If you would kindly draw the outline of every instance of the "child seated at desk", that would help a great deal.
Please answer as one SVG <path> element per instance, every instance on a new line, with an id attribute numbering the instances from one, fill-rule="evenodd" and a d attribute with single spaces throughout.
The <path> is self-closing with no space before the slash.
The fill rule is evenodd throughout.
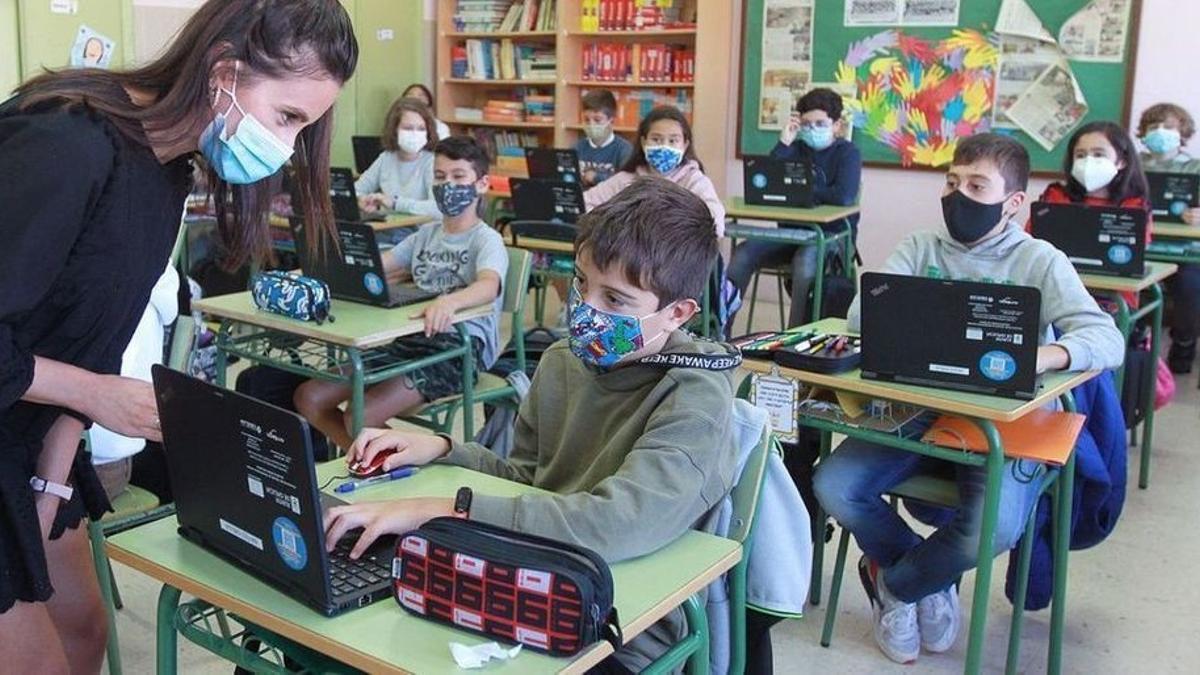
<path id="1" fill-rule="evenodd" d="M 410 361 L 434 355 L 461 344 L 452 320 L 457 311 L 493 301 L 494 311 L 484 317 L 464 321 L 478 368 L 489 369 L 498 356 L 498 321 L 502 298 L 502 286 L 509 260 L 501 236 L 478 217 L 487 184 L 488 159 L 484 149 L 469 137 L 453 137 L 437 142 L 433 193 L 444 219 L 424 225 L 383 257 L 389 283 L 411 279 L 420 289 L 442 293 L 423 310 L 425 333 L 399 338 L 388 348 L 395 361 Z M 378 427 L 391 418 L 429 402 L 461 391 L 461 361 L 452 358 L 370 387 L 365 394 L 364 424 Z M 350 412 L 338 409 L 352 395 L 348 385 L 313 379 L 301 385 L 293 396 L 297 410 L 339 447 L 348 448 L 353 440 L 349 434 Z M 391 311 L 407 312 L 406 307 Z"/>
<path id="2" fill-rule="evenodd" d="M 1195 124 L 1191 115 L 1180 106 L 1169 103 L 1160 103 L 1147 108 L 1141 115 L 1138 126 L 1138 135 L 1148 151 L 1140 156 L 1144 171 L 1151 172 L 1200 174 L 1200 160 L 1194 158 L 1183 148 L 1195 132 Z M 1176 374 L 1190 374 L 1195 356 L 1195 342 L 1200 311 L 1200 264 L 1180 264 L 1178 270 L 1166 282 L 1174 304 L 1170 326 L 1171 344 L 1167 359 L 1168 367 Z M 1188 208 L 1180 216 L 1184 224 L 1192 226 L 1200 225 L 1200 208 Z"/>
<path id="3" fill-rule="evenodd" d="M 640 176 L 660 176 L 687 189 L 702 199 L 709 209 L 717 236 L 724 237 L 725 209 L 711 180 L 705 175 L 703 167 L 695 153 L 691 126 L 683 113 L 673 106 L 661 106 L 652 110 L 639 124 L 636 142 L 632 154 L 622 170 L 584 193 L 585 208 L 591 210 L 613 198 Z"/>
<path id="4" fill-rule="evenodd" d="M 682 188 L 659 178 L 637 178 L 618 196 L 579 219 L 577 274 L 570 295 L 570 338 L 555 343 L 543 355 L 517 419 L 513 449 L 506 460 L 475 443 L 460 444 L 446 436 L 381 429 L 366 429 L 350 449 L 348 460 L 368 460 L 384 449 L 398 451 L 385 462 L 384 469 L 442 461 L 548 490 L 558 494 L 505 497 L 475 494 L 467 518 L 586 546 L 613 562 L 648 554 L 680 537 L 732 489 L 737 454 L 730 424 L 737 354 L 727 346 L 695 340 L 681 328 L 699 309 L 698 300 L 718 251 L 711 215 L 701 200 Z M 453 498 L 364 503 L 333 508 L 326 514 L 327 542 L 337 542 L 349 529 L 365 528 L 350 555 L 357 558 L 379 535 L 404 533 L 435 517 L 453 515 Z M 683 635 L 683 616 L 678 609 L 601 665 L 601 673 L 623 673 L 640 670 Z"/>
<path id="5" fill-rule="evenodd" d="M 607 90 L 594 90 L 582 98 L 582 112 L 584 124 L 584 137 L 579 140 L 575 147 L 582 173 L 581 180 L 583 188 L 589 188 L 606 180 L 628 163 L 633 151 L 632 145 L 625 139 L 614 134 L 613 121 L 616 114 L 617 103 L 613 94 Z"/>
<path id="6" fill-rule="evenodd" d="M 858 198 L 861 181 L 862 162 L 859 150 L 853 143 L 841 137 L 843 104 L 841 95 L 827 88 L 816 88 L 802 96 L 770 155 L 774 158 L 809 162 L 813 165 L 814 196 L 817 204 L 848 206 L 854 204 Z M 754 272 L 764 266 L 790 263 L 791 276 L 789 326 L 808 324 L 808 297 L 815 278 L 817 247 L 759 241 L 745 241 L 733 251 L 728 276 L 744 297 Z M 847 220 L 823 226 L 827 232 L 839 232 L 848 225 L 853 229 L 859 220 L 856 214 Z"/>
<path id="7" fill-rule="evenodd" d="M 1099 309 L 1065 255 L 1046 242 L 1032 238 L 1012 219 L 1025 203 L 1030 161 L 1026 149 L 1010 137 L 995 134 L 981 134 L 959 141 L 941 195 L 946 231 L 915 233 L 902 242 L 881 268 L 884 272 L 952 279 L 989 279 L 1041 289 L 1041 344 L 1037 353 L 1037 372 L 1116 369 L 1122 362 L 1125 345 L 1110 316 Z M 943 652 L 953 647 L 960 623 L 957 584 L 962 574 L 976 566 L 986 474 L 985 467 L 954 465 L 961 503 L 951 522 L 925 538 L 919 537 L 881 495 L 910 477 L 947 467 L 943 461 L 853 438 L 842 443 L 817 469 L 814 489 L 823 508 L 854 535 L 865 556 L 859 562 L 860 576 L 874 610 L 874 638 L 885 655 L 899 663 L 915 662 L 921 650 Z M 1004 470 L 993 550 L 996 554 L 1011 549 L 1018 541 L 1037 499 L 1042 465 L 1028 460 L 1008 460 Z M 905 427 L 904 436 L 919 438 L 933 420 L 928 414 Z M 850 329 L 859 330 L 861 303 L 857 297 L 849 312 Z M 920 320 L 915 317 L 895 317 L 897 321 Z"/>
<path id="8" fill-rule="evenodd" d="M 383 151 L 355 183 L 355 190 L 359 197 L 361 208 L 368 213 L 388 209 L 412 214 L 436 217 L 441 215 L 432 193 L 434 177 L 434 156 L 432 150 L 437 140 L 432 112 L 417 99 L 400 98 L 393 103 L 387 115 L 381 139 Z"/>

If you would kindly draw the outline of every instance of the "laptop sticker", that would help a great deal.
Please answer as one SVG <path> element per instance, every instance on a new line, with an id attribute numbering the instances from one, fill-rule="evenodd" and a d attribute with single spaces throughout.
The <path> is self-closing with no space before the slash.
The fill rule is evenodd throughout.
<path id="1" fill-rule="evenodd" d="M 1009 380 L 1015 375 L 1017 367 L 1015 359 L 1007 353 L 999 350 L 995 350 L 985 353 L 980 359 L 980 371 L 984 376 L 993 381 L 1001 382 Z"/>
<path id="2" fill-rule="evenodd" d="M 272 528 L 272 538 L 276 551 L 285 564 L 291 569 L 297 571 L 301 570 L 306 566 L 308 559 L 307 551 L 304 539 L 298 527 L 292 520 L 282 516 L 275 519 Z"/>
<path id="3" fill-rule="evenodd" d="M 369 272 L 364 275 L 363 282 L 367 291 L 373 295 L 382 295 L 386 288 L 382 279 L 376 274 L 372 272 Z"/>
<path id="4" fill-rule="evenodd" d="M 1115 244 L 1109 248 L 1107 254 L 1110 261 L 1115 264 L 1127 264 L 1133 259 L 1133 252 L 1131 248 L 1122 244 Z"/>
<path id="5" fill-rule="evenodd" d="M 765 175 L 761 173 L 755 173 L 752 178 L 752 183 L 756 188 L 760 189 L 764 189 L 767 185 L 767 179 Z"/>

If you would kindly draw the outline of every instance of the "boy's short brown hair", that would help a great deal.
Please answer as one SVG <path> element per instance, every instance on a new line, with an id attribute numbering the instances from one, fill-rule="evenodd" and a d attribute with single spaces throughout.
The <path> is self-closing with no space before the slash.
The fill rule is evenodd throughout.
<path id="1" fill-rule="evenodd" d="M 1191 115 L 1183 107 L 1170 103 L 1158 103 L 1147 108 L 1140 117 L 1137 132 L 1138 137 L 1144 137 L 1152 125 L 1164 123 L 1168 117 L 1173 116 L 1178 119 L 1180 136 L 1184 144 L 1195 134 L 1195 123 Z"/>
<path id="2" fill-rule="evenodd" d="M 575 244 L 578 254 L 586 253 L 602 272 L 614 264 L 622 266 L 628 281 L 639 288 L 653 292 L 658 297 L 660 309 L 676 301 L 690 298 L 699 302 L 718 252 L 718 247 L 712 215 L 704 201 L 686 189 L 663 178 L 644 176 L 636 179 L 615 197 L 581 217 Z"/>
<path id="3" fill-rule="evenodd" d="M 1004 180 L 1006 193 L 1027 190 L 1030 171 L 1030 158 L 1027 149 L 1010 136 L 994 133 L 980 133 L 958 141 L 952 160 L 953 165 L 968 165 L 980 160 L 987 160 L 994 164 Z"/>
<path id="4" fill-rule="evenodd" d="M 582 99 L 582 110 L 585 112 L 601 112 L 605 114 L 610 118 L 614 118 L 616 114 L 617 102 L 615 97 L 611 91 L 602 89 L 588 92 Z"/>

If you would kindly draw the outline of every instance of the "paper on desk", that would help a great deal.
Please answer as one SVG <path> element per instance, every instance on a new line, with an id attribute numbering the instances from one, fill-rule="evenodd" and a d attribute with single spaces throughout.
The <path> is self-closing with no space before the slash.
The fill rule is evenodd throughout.
<path id="1" fill-rule="evenodd" d="M 503 661 L 513 659 L 521 652 L 522 644 L 506 650 L 502 648 L 495 642 L 484 643 L 471 647 L 459 643 L 451 642 L 449 646 L 453 657 L 459 667 L 463 669 L 476 669 L 481 668 L 491 660 L 495 659 Z"/>

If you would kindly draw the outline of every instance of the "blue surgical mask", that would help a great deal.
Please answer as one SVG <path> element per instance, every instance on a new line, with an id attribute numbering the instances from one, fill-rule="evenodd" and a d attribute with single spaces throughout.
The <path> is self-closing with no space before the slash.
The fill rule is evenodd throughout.
<path id="1" fill-rule="evenodd" d="M 577 287 L 577 283 L 571 283 L 568 300 L 569 332 L 569 345 L 573 354 L 586 363 L 604 369 L 613 367 L 626 357 L 666 335 L 666 330 L 653 337 L 645 340 L 641 323 L 657 314 L 662 310 L 640 317 L 605 312 L 584 301 Z"/>
<path id="2" fill-rule="evenodd" d="M 1155 154 L 1166 154 L 1175 151 L 1180 147 L 1181 141 L 1181 136 L 1178 130 L 1159 127 L 1152 130 L 1145 135 L 1142 140 L 1146 148 L 1151 152 Z"/>
<path id="3" fill-rule="evenodd" d="M 228 183 L 243 185 L 255 183 L 271 176 L 278 172 L 293 154 L 293 150 L 267 129 L 251 114 L 246 112 L 236 100 L 237 73 L 235 69 L 233 89 L 221 89 L 231 98 L 231 105 L 223 112 L 217 112 L 200 137 L 200 149 L 209 164 L 221 179 Z M 236 131 L 231 136 L 225 137 L 229 113 L 235 108 L 242 113 L 242 118 Z"/>
<path id="4" fill-rule="evenodd" d="M 432 185 L 432 193 L 439 209 L 445 216 L 454 217 L 463 213 L 478 198 L 478 192 L 474 184 L 463 185 L 450 182 L 444 182 Z"/>
<path id="5" fill-rule="evenodd" d="M 644 146 L 644 154 L 649 165 L 658 172 L 664 174 L 670 172 L 678 166 L 682 160 L 684 154 L 684 150 L 665 145 Z"/>
<path id="6" fill-rule="evenodd" d="M 802 126 L 799 131 L 798 136 L 804 143 L 814 150 L 820 151 L 830 146 L 834 140 L 834 135 L 832 126 L 818 126 L 808 127 Z"/>

